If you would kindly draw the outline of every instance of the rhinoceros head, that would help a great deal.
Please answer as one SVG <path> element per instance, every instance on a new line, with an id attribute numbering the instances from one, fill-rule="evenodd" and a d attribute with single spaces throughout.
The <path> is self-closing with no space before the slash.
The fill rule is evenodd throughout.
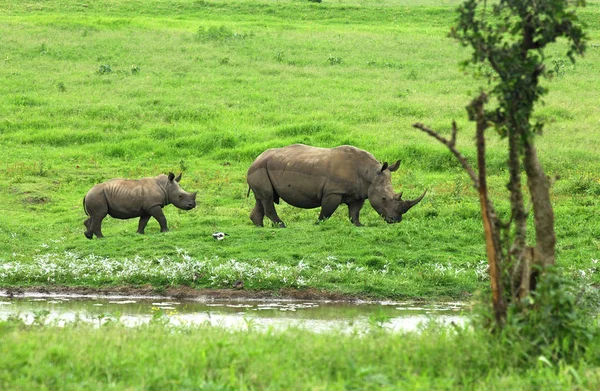
<path id="1" fill-rule="evenodd" d="M 384 219 L 387 223 L 396 223 L 402 221 L 402 215 L 415 205 L 420 202 L 426 193 L 426 190 L 417 198 L 413 200 L 402 200 L 402 192 L 397 194 L 393 191 L 391 180 L 391 172 L 398 170 L 401 161 L 399 160 L 390 167 L 386 161 L 381 168 L 376 172 L 375 177 L 368 189 L 368 197 L 372 206 Z"/>
<path id="2" fill-rule="evenodd" d="M 168 175 L 168 178 L 165 191 L 166 190 L 169 202 L 178 208 L 182 209 L 187 210 L 193 209 L 196 205 L 196 192 L 192 193 L 188 193 L 180 187 L 179 182 L 181 178 L 181 173 L 176 177 L 171 171 Z"/>

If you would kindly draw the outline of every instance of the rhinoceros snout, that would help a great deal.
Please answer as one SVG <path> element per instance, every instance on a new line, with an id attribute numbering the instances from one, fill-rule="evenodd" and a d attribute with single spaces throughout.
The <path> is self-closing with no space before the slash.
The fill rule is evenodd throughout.
<path id="1" fill-rule="evenodd" d="M 402 216 L 400 215 L 396 217 L 390 217 L 382 216 L 384 219 L 388 224 L 392 224 L 397 223 L 402 221 Z"/>

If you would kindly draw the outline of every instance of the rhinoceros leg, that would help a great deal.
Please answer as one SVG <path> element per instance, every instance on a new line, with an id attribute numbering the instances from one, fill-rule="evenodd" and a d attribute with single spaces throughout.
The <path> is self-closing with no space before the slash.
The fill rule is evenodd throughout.
<path id="1" fill-rule="evenodd" d="M 85 226 L 87 230 L 84 233 L 85 237 L 89 239 L 91 239 L 93 238 L 93 234 L 91 230 L 91 227 L 92 217 L 88 217 L 84 222 L 84 226 Z"/>
<path id="2" fill-rule="evenodd" d="M 250 218 L 255 225 L 259 227 L 263 227 L 264 226 L 263 222 L 265 214 L 272 220 L 275 224 L 281 228 L 285 228 L 286 227 L 277 214 L 273 201 L 268 201 L 264 202 L 257 198 L 255 206 L 250 215 Z M 269 213 L 266 212 L 268 209 Z"/>
<path id="3" fill-rule="evenodd" d="M 161 232 L 166 232 L 168 231 L 167 222 L 166 218 L 160 206 L 155 206 L 151 208 L 150 208 L 149 212 L 151 216 L 155 218 L 158 222 L 159 223 Z M 140 225 L 141 223 L 141 217 L 140 219 Z"/>
<path id="4" fill-rule="evenodd" d="M 318 220 L 318 222 L 328 219 L 335 211 L 340 204 L 342 199 L 342 195 L 332 194 L 324 196 L 321 202 L 321 211 Z"/>
<path id="5" fill-rule="evenodd" d="M 356 202 L 350 203 L 348 204 L 349 216 L 350 219 L 353 224 L 357 226 L 362 226 L 362 225 L 359 220 L 359 215 L 360 211 L 364 204 L 364 200 L 361 200 Z"/>
<path id="6" fill-rule="evenodd" d="M 102 221 L 107 214 L 100 214 L 98 215 L 93 215 L 88 218 L 84 223 L 89 230 L 84 234 L 88 239 L 92 239 L 93 235 L 96 235 L 97 238 L 104 238 L 101 229 Z"/>
<path id="7" fill-rule="evenodd" d="M 98 238 L 102 238 L 103 236 L 101 229 L 102 221 L 108 213 L 108 206 L 106 197 L 102 191 L 94 188 L 84 197 L 84 207 L 87 213 L 89 213 L 89 218 L 84 221 L 84 224 L 87 229 L 84 233 L 87 239 L 92 239 L 94 234 Z"/>
<path id="8" fill-rule="evenodd" d="M 286 226 L 282 220 L 279 217 L 277 213 L 275 208 L 273 199 L 271 198 L 268 200 L 262 200 L 262 203 L 263 209 L 267 217 L 275 224 L 279 227 L 281 228 L 285 228 Z"/>
<path id="9" fill-rule="evenodd" d="M 138 227 L 137 233 L 140 234 L 144 234 L 144 231 L 147 224 L 151 216 L 149 215 L 144 215 L 140 217 Z"/>
<path id="10" fill-rule="evenodd" d="M 280 228 L 285 228 L 286 226 L 277 214 L 274 204 L 276 198 L 279 199 L 268 177 L 265 172 L 258 171 L 251 177 L 249 177 L 249 185 L 254 194 L 256 200 L 256 204 L 250 215 L 250 218 L 256 226 L 263 226 L 263 219 L 265 215 Z"/>
<path id="11" fill-rule="evenodd" d="M 257 226 L 262 227 L 264 226 L 263 222 L 265 213 L 263 208 L 262 203 L 259 199 L 255 197 L 256 201 L 255 206 L 250 215 L 250 218 L 253 223 Z"/>

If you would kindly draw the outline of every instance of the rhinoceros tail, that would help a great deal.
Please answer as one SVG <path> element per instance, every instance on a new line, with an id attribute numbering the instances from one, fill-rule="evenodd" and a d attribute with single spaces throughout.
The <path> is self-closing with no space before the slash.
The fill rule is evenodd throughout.
<path id="1" fill-rule="evenodd" d="M 86 215 L 89 216 L 89 214 L 86 207 L 85 197 L 84 195 L 83 202 L 83 209 Z"/>
<path id="2" fill-rule="evenodd" d="M 279 195 L 273 187 L 274 201 L 277 204 L 279 204 L 280 197 Z M 247 195 L 247 199 L 249 197 L 251 190 L 250 186 L 248 189 Z"/>

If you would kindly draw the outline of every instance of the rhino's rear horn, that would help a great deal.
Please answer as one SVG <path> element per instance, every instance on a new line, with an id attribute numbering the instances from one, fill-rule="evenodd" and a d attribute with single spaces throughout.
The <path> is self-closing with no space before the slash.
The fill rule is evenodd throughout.
<path id="1" fill-rule="evenodd" d="M 422 195 L 417 198 L 413 200 L 408 200 L 404 201 L 405 211 L 407 211 L 414 206 L 420 202 L 423 198 L 427 192 L 427 188 L 422 194 Z"/>
<path id="2" fill-rule="evenodd" d="M 180 182 L 182 175 L 182 173 L 181 173 L 177 176 L 175 176 L 175 174 L 171 172 L 170 171 L 168 175 L 168 179 L 171 183 L 172 181 L 179 182 Z"/>
<path id="3" fill-rule="evenodd" d="M 396 171 L 399 168 L 400 164 L 400 159 L 390 166 L 388 163 L 389 162 L 384 162 L 380 171 L 381 173 L 385 171 L 386 169 L 392 172 Z"/>
<path id="4" fill-rule="evenodd" d="M 398 159 L 395 163 L 388 167 L 388 170 L 391 172 L 395 172 L 399 168 L 401 161 L 399 160 Z"/>

